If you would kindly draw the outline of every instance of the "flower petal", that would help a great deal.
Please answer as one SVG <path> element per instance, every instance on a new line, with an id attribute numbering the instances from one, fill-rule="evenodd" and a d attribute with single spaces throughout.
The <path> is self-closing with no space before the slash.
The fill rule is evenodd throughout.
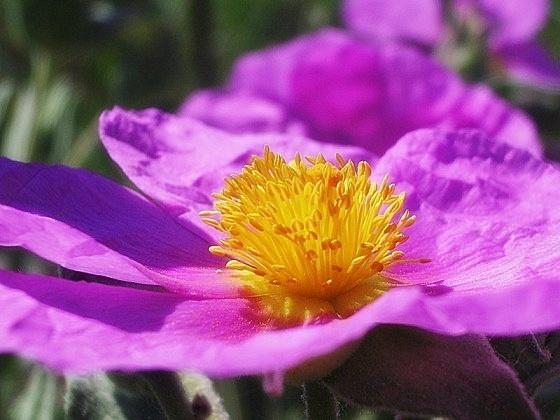
<path id="1" fill-rule="evenodd" d="M 242 92 L 233 92 L 206 90 L 201 90 L 190 95 L 182 106 L 178 113 L 201 121 L 208 125 L 220 128 L 233 133 L 283 132 L 306 135 L 305 125 L 288 114 L 287 110 L 278 103 L 267 99 Z"/>
<path id="2" fill-rule="evenodd" d="M 512 370 L 495 355 L 487 340 L 479 336 L 447 337 L 411 328 L 385 325 L 378 327 L 370 333 L 348 362 L 324 380 L 340 397 L 362 405 L 418 415 L 453 417 L 457 419 L 492 418 L 539 418 L 538 414 Z"/>
<path id="3" fill-rule="evenodd" d="M 482 132 L 467 130 L 455 132 L 432 130 L 419 130 L 406 136 L 380 160 L 376 169 L 378 176 L 387 173 L 408 193 L 407 207 L 417 216 L 417 223 L 409 230 L 410 240 L 403 245 L 403 250 L 410 256 L 434 258 L 434 264 L 418 264 L 406 274 L 410 278 L 428 279 L 453 287 L 474 288 L 513 284 L 529 277 L 555 277 L 560 255 L 552 250 L 560 248 L 560 233 L 558 229 L 560 218 L 560 191 L 557 186 L 560 181 L 560 172 L 551 165 L 535 158 L 526 152 L 493 142 Z"/>
<path id="4" fill-rule="evenodd" d="M 330 353 L 364 336 L 380 314 L 379 310 L 372 306 L 350 318 L 321 325 L 312 325 L 273 331 L 267 330 L 250 301 L 242 299 L 189 299 L 168 293 L 112 286 L 0 271 L 0 305 L 2 312 L 0 319 L 0 352 L 15 352 L 37 360 L 59 371 L 72 372 L 92 372 L 102 370 L 126 370 L 149 369 L 193 370 L 216 376 L 232 376 L 281 372 L 314 358 Z"/>
<path id="5" fill-rule="evenodd" d="M 345 24 L 349 29 L 371 37 L 375 40 L 383 40 L 409 42 L 427 45 L 432 45 L 439 41 L 443 34 L 443 3 L 439 0 L 401 0 L 397 1 L 387 0 L 345 0 L 342 4 L 342 13 Z"/>
<path id="6" fill-rule="evenodd" d="M 380 160 L 373 176 L 380 177 L 387 172 L 402 191 L 408 192 L 407 206 L 418 219 L 408 232 L 410 239 L 400 247 L 408 258 L 428 258 L 433 260 L 428 264 L 408 263 L 393 266 L 386 270 L 387 275 L 405 284 L 424 284 L 426 295 L 437 295 L 424 305 L 442 323 L 434 330 L 473 332 L 504 335 L 554 328 L 560 324 L 560 314 L 555 314 L 553 299 L 560 291 L 560 279 L 557 274 L 560 255 L 555 250 L 560 249 L 560 192 L 557 187 L 560 182 L 560 172 L 550 165 L 534 158 L 528 153 L 490 141 L 482 132 L 470 131 L 448 132 L 433 130 L 420 130 L 406 136 Z M 411 317 L 413 324 L 427 328 L 431 327 Z"/>
<path id="7" fill-rule="evenodd" d="M 331 158 L 338 151 L 348 158 L 373 161 L 373 155 L 355 147 L 338 147 L 321 144 L 296 134 L 286 135 L 272 133 L 256 135 L 236 135 L 209 127 L 191 118 L 180 117 L 154 110 L 131 111 L 115 108 L 101 115 L 100 128 L 101 138 L 111 157 L 118 163 L 129 178 L 144 192 L 163 204 L 168 211 L 184 220 L 189 220 L 207 230 L 209 235 L 216 235 L 215 231 L 201 224 L 197 211 L 211 209 L 213 201 L 211 193 L 221 190 L 225 178 L 241 169 L 255 153 L 261 155 L 265 145 L 269 145 L 273 150 L 290 159 L 298 152 L 304 155 L 322 153 Z"/>
<path id="8" fill-rule="evenodd" d="M 255 331 L 255 326 L 241 315 L 247 308 L 247 302 L 239 299 L 225 299 L 216 301 L 186 300 L 181 296 L 169 293 L 83 282 L 76 282 L 49 277 L 26 275 L 0 271 L 0 305 L 2 309 L 0 320 L 0 351 L 16 353 L 39 361 L 59 371 L 68 372 L 88 372 L 117 369 L 129 370 L 167 368 L 172 370 L 190 368 L 213 371 L 220 369 L 218 360 L 213 359 L 217 344 L 240 341 Z"/>
<path id="9" fill-rule="evenodd" d="M 248 54 L 236 63 L 229 85 L 231 91 L 254 95 L 280 103 L 293 118 L 306 123 L 308 133 L 312 138 L 331 142 L 356 144 L 380 154 L 394 144 L 399 137 L 414 129 L 437 126 L 448 128 L 481 128 L 497 139 L 526 149 L 537 155 L 542 154 L 535 124 L 519 110 L 513 108 L 485 87 L 465 85 L 458 76 L 418 51 L 397 45 L 378 46 L 354 38 L 334 29 L 328 29 L 264 51 Z"/>
<path id="10" fill-rule="evenodd" d="M 151 284 L 155 282 L 167 286 L 189 280 L 193 281 L 206 270 L 214 271 L 222 262 L 208 253 L 208 247 L 211 243 L 207 236 L 196 228 L 182 226 L 160 209 L 137 194 L 104 178 L 86 171 L 59 166 L 21 163 L 2 158 L 0 162 L 0 244 L 4 246 L 21 246 L 45 258 L 70 269 L 127 281 Z"/>
<path id="11" fill-rule="evenodd" d="M 272 374 L 285 371 L 333 352 L 360 339 L 378 323 L 419 324 L 427 328 L 453 334 L 465 334 L 472 326 L 475 331 L 483 329 L 476 323 L 464 321 L 475 318 L 464 305 L 461 312 L 453 313 L 464 301 L 452 308 L 446 300 L 436 296 L 429 296 L 416 286 L 392 290 L 347 319 L 331 321 L 321 325 L 310 325 L 280 330 L 267 330 L 251 301 L 243 299 L 189 299 L 168 293 L 65 280 L 34 275 L 26 275 L 0 271 L 0 305 L 2 312 L 0 319 L 0 352 L 14 352 L 39 361 L 59 371 L 68 372 L 91 372 L 105 370 L 167 369 L 200 371 L 213 376 L 228 377 L 253 374 Z M 550 319 L 558 324 L 559 315 L 558 304 L 544 308 L 550 312 Z M 528 306 L 520 293 L 511 303 L 523 309 Z M 544 297 L 550 304 L 557 295 L 549 291 Z M 488 307 L 480 316 L 493 317 Z M 479 307 L 472 307 L 473 313 L 479 311 Z M 214 280 L 210 275 L 206 280 L 210 283 Z M 504 318 L 506 313 L 500 312 L 499 316 Z M 492 305 L 491 297 L 485 301 Z M 524 328 L 519 326 L 512 333 Z M 533 326 L 528 324 L 524 331 Z"/>
<path id="12" fill-rule="evenodd" d="M 530 10 L 527 9 L 527 2 L 520 0 L 454 0 L 454 5 L 457 11 L 465 18 L 472 18 L 472 15 L 483 20 L 483 23 L 488 33 L 490 45 L 493 49 L 501 48 L 509 44 L 513 44 L 528 41 L 535 37 L 545 24 L 550 10 L 550 0 L 533 0 L 530 4 Z"/>
<path id="13" fill-rule="evenodd" d="M 554 60 L 548 52 L 542 47 L 535 43 L 526 43 L 522 44 L 510 45 L 496 52 L 498 59 L 504 70 L 510 78 L 521 83 L 546 89 L 560 91 L 560 63 Z"/>
<path id="14" fill-rule="evenodd" d="M 442 128 L 452 129 L 457 128 L 477 128 L 489 134 L 493 139 L 500 140 L 515 147 L 525 150 L 538 157 L 542 156 L 542 148 L 537 129 L 531 118 L 521 111 L 513 108 L 505 101 L 497 98 L 491 89 L 484 85 L 473 85 L 458 103 L 454 109 L 451 121 L 440 124 Z"/>

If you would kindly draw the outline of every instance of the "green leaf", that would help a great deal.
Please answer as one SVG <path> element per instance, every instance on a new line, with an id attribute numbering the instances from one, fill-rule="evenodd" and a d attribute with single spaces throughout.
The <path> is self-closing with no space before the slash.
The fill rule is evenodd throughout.
<path id="1" fill-rule="evenodd" d="M 8 420 L 55 420 L 62 419 L 61 402 L 61 393 L 62 383 L 58 378 L 38 366 L 12 356 L 0 356 L 0 418 Z"/>
<path id="2" fill-rule="evenodd" d="M 15 101 L 6 131 L 2 154 L 13 159 L 23 161 L 28 161 L 31 155 L 35 136 L 37 108 L 38 103 L 38 92 L 35 84 L 29 84 L 24 90 L 20 90 L 16 95 Z"/>

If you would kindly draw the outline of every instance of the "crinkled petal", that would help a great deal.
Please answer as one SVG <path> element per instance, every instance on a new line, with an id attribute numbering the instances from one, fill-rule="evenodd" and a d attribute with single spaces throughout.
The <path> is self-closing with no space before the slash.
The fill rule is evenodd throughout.
<path id="1" fill-rule="evenodd" d="M 371 37 L 375 40 L 392 40 L 416 43 L 426 45 L 432 45 L 438 42 L 443 34 L 443 3 L 439 0 L 345 0 L 342 4 L 342 16 L 346 27 L 361 34 Z"/>
<path id="2" fill-rule="evenodd" d="M 534 419 L 539 417 L 531 401 L 511 369 L 495 355 L 487 340 L 480 336 L 446 337 L 416 329 L 396 326 L 380 326 L 371 332 L 347 363 L 324 380 L 341 398 L 370 407 L 388 409 L 415 415 L 442 416 L 458 419 L 478 419 L 503 418 Z"/>
<path id="3" fill-rule="evenodd" d="M 552 56 L 542 47 L 536 43 L 527 43 L 507 46 L 496 52 L 497 58 L 507 75 L 512 79 L 520 83 L 545 89 L 559 91 L 560 89 L 560 63 L 554 60 Z"/>
<path id="4" fill-rule="evenodd" d="M 560 278 L 557 273 L 560 255 L 557 251 L 560 247 L 560 190 L 556 187 L 560 182 L 560 172 L 551 165 L 536 159 L 526 152 L 491 141 L 482 132 L 472 131 L 449 132 L 433 130 L 420 130 L 406 136 L 380 160 L 375 170 L 376 178 L 388 173 L 399 189 L 408 193 L 407 206 L 417 217 L 417 222 L 408 230 L 409 240 L 400 247 L 408 258 L 429 258 L 431 263 L 402 263 L 388 268 L 387 275 L 403 283 L 426 285 L 426 294 L 439 296 L 429 305 L 451 324 L 456 320 L 470 331 L 492 334 L 515 334 L 524 330 L 544 330 L 554 327 L 556 314 L 549 312 L 550 297 L 560 294 Z M 478 322 L 479 329 L 472 330 Z"/>
<path id="5" fill-rule="evenodd" d="M 528 150 L 539 156 L 542 152 L 535 125 L 529 118 L 484 87 L 466 85 L 459 77 L 430 58 L 413 49 L 395 45 L 380 46 L 359 40 L 335 29 L 327 29 L 280 46 L 247 55 L 236 63 L 229 85 L 230 91 L 248 93 L 278 102 L 293 116 L 306 124 L 308 135 L 315 139 L 331 142 L 355 144 L 379 154 L 383 153 L 403 135 L 415 129 L 434 127 L 483 129 L 496 139 Z"/>
<path id="6" fill-rule="evenodd" d="M 550 10 L 550 0 L 534 0 L 530 2 L 522 0 L 454 0 L 454 8 L 467 19 L 481 19 L 489 38 L 490 46 L 495 49 L 511 44 L 528 41 L 535 37 L 545 24 Z"/>
<path id="7" fill-rule="evenodd" d="M 4 246 L 20 246 L 40 256 L 70 269 L 127 281 L 152 284 L 156 283 L 175 288 L 189 279 L 194 287 L 196 278 L 207 270 L 213 271 L 224 263 L 207 252 L 211 241 L 203 232 L 193 226 L 181 225 L 159 208 L 136 193 L 95 174 L 82 170 L 59 166 L 21 163 L 2 158 L 0 162 L 0 244 Z"/>
<path id="8" fill-rule="evenodd" d="M 337 151 L 349 158 L 370 161 L 374 159 L 370 153 L 355 147 L 335 147 L 312 141 L 296 134 L 260 134 L 236 135 L 209 127 L 192 118 L 180 117 L 154 110 L 131 111 L 115 108 L 102 114 L 100 125 L 101 138 L 112 159 L 118 163 L 128 177 L 144 192 L 164 205 L 166 209 L 174 215 L 197 224 L 211 235 L 216 233 L 201 224 L 197 214 L 199 210 L 212 208 L 211 193 L 221 190 L 225 177 L 239 172 L 253 154 L 262 155 L 264 146 L 268 145 L 275 151 L 290 159 L 298 152 L 304 155 L 321 153 L 332 158 Z"/>

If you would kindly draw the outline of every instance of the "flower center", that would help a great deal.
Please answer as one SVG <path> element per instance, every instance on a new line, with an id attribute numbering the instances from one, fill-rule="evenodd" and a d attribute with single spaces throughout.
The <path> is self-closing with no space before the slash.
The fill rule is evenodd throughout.
<path id="1" fill-rule="evenodd" d="M 298 154 L 289 163 L 266 147 L 263 157 L 256 157 L 237 175 L 226 178 L 223 190 L 215 195 L 214 211 L 206 211 L 199 213 L 205 223 L 223 233 L 224 237 L 217 246 L 210 247 L 210 253 L 230 258 L 225 267 L 232 269 L 249 293 L 261 299 L 267 316 L 300 322 L 311 322 L 322 316 L 334 315 L 340 317 L 348 316 L 385 291 L 391 285 L 383 273 L 384 269 L 402 258 L 404 253 L 396 248 L 408 238 L 403 231 L 414 223 L 415 218 L 408 210 L 402 211 L 405 193 L 396 194 L 394 184 L 389 184 L 386 176 L 379 185 L 370 181 L 371 166 L 363 160 L 356 165 L 336 155 L 337 164 L 332 164 L 321 155 L 303 158 Z"/>

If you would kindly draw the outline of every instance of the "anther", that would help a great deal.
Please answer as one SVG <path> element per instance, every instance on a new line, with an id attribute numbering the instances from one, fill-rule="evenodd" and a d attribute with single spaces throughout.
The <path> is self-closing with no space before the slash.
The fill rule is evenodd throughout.
<path id="1" fill-rule="evenodd" d="M 343 268 L 341 266 L 334 264 L 332 266 L 331 264 L 331 269 L 336 272 L 342 272 L 343 270 Z"/>
<path id="2" fill-rule="evenodd" d="M 261 223 L 254 219 L 250 219 L 249 222 L 254 228 L 260 231 L 264 231 L 264 228 Z"/>
<path id="3" fill-rule="evenodd" d="M 317 253 L 313 250 L 307 250 L 305 253 L 306 258 L 311 261 L 313 261 L 317 259 L 318 257 Z"/>
<path id="4" fill-rule="evenodd" d="M 378 273 L 384 270 L 384 265 L 379 262 L 376 261 L 371 264 L 370 267 L 373 272 Z"/>
<path id="5" fill-rule="evenodd" d="M 337 239 L 332 239 L 334 240 L 330 240 L 328 245 L 331 250 L 336 250 L 341 248 L 342 247 L 342 243 Z"/>

